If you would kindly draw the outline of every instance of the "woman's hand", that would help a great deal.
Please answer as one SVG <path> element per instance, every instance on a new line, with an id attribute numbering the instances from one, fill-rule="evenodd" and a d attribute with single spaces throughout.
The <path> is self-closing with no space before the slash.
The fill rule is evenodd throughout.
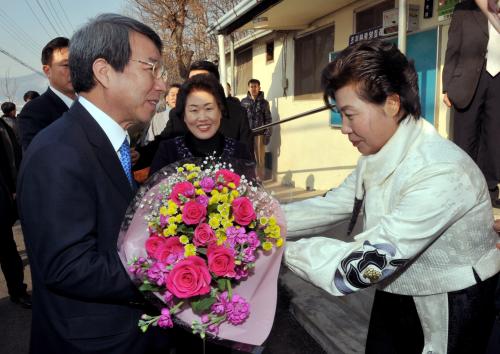
<path id="1" fill-rule="evenodd" d="M 494 230 L 498 233 L 500 233 L 500 219 L 496 219 L 498 220 L 495 220 L 495 222 L 493 226 Z M 500 242 L 497 242 L 496 246 L 498 250 L 499 248 L 500 250 Z"/>

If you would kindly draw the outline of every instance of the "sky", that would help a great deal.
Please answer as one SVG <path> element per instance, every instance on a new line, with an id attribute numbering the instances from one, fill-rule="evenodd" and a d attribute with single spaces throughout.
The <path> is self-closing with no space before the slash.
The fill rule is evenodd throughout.
<path id="1" fill-rule="evenodd" d="M 40 57 L 42 48 L 52 39 L 58 36 L 71 37 L 72 33 L 91 18 L 103 12 L 125 13 L 130 6 L 128 0 L 0 0 L 0 49 L 6 51 L 35 69 L 41 71 Z M 31 70 L 26 68 L 0 51 L 0 77 L 8 76 L 12 78 L 32 74 Z"/>

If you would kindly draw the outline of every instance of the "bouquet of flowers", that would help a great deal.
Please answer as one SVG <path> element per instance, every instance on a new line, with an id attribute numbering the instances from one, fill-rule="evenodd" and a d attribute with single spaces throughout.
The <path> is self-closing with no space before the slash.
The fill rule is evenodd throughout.
<path id="1" fill-rule="evenodd" d="M 268 335 L 272 325 L 276 302 L 276 286 L 284 239 L 284 229 L 282 213 L 278 203 L 258 185 L 233 170 L 238 163 L 224 163 L 210 157 L 204 160 L 168 166 L 160 171 L 140 190 L 127 214 L 119 239 L 119 254 L 133 280 L 137 282 L 141 291 L 153 294 L 163 302 L 160 316 L 143 315 L 139 323 L 140 328 L 145 332 L 150 325 L 167 328 L 173 326 L 175 317 L 191 325 L 192 331 L 204 338 L 207 333 L 217 337 L 259 346 Z"/>

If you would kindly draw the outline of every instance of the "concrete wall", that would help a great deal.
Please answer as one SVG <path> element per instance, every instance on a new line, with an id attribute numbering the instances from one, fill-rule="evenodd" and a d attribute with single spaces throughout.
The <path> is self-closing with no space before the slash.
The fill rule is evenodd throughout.
<path id="1" fill-rule="evenodd" d="M 272 140 L 267 149 L 273 153 L 275 177 L 287 184 L 292 184 L 300 188 L 329 189 L 338 185 L 352 170 L 360 155 L 338 128 L 331 128 L 329 124 L 330 113 L 326 111 L 274 127 Z M 320 93 L 306 100 L 294 98 L 294 35 L 310 31 L 331 24 L 335 24 L 334 50 L 339 51 L 347 46 L 349 37 L 354 31 L 354 12 L 370 5 L 374 1 L 362 0 L 343 8 L 312 23 L 311 27 L 301 32 L 274 32 L 253 41 L 253 76 L 261 81 L 262 89 L 270 103 L 274 122 L 302 112 L 322 106 L 323 102 Z M 437 2 L 434 3 L 434 16 L 430 19 L 423 19 L 423 1 L 412 1 L 420 6 L 420 30 L 443 26 L 438 30 L 441 35 L 438 39 L 438 63 L 439 67 L 437 84 L 435 124 L 441 134 L 447 138 L 449 129 L 449 112 L 442 102 L 440 78 L 446 45 L 448 24 L 438 23 Z M 274 62 L 266 63 L 265 43 L 274 38 Z M 288 79 L 288 87 L 284 90 L 284 79 Z"/>

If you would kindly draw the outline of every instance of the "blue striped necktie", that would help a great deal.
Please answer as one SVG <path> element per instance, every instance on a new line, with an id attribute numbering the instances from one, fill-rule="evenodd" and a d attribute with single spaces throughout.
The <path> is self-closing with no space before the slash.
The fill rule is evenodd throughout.
<path id="1" fill-rule="evenodd" d="M 133 181 L 131 167 L 132 167 L 130 151 L 130 146 L 127 138 L 125 138 L 124 142 L 123 142 L 118 151 L 119 151 L 119 158 L 122 166 L 129 182 L 132 187 L 133 185 Z"/>

